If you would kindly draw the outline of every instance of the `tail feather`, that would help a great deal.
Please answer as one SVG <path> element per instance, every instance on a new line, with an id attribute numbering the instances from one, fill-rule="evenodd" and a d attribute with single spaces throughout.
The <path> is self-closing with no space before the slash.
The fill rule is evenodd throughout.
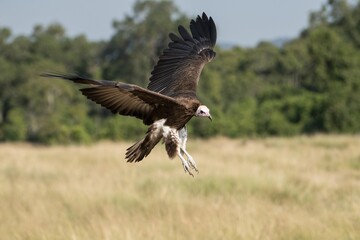
<path id="1" fill-rule="evenodd" d="M 140 161 L 150 154 L 151 151 L 155 146 L 161 139 L 162 137 L 161 135 L 155 136 L 153 136 L 149 130 L 147 134 L 144 138 L 137 142 L 127 149 L 126 156 L 127 162 L 138 162 Z"/>
<path id="2" fill-rule="evenodd" d="M 127 162 L 136 162 L 140 161 L 150 153 L 150 152 L 143 151 L 147 149 L 143 147 L 143 143 L 145 139 L 145 138 L 137 142 L 127 149 L 126 156 Z"/>

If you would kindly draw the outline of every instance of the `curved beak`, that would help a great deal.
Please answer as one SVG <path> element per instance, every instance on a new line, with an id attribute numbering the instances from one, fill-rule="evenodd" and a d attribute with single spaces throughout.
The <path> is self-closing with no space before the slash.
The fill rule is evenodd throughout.
<path id="1" fill-rule="evenodd" d="M 210 115 L 208 117 L 212 122 L 212 116 Z"/>

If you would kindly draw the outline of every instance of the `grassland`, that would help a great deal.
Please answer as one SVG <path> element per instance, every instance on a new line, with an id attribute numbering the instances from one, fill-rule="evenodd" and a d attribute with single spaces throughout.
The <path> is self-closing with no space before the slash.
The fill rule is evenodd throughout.
<path id="1" fill-rule="evenodd" d="M 0 239 L 56 240 L 127 239 L 258 239 L 360 239 L 360 136 L 321 136 L 286 138 L 273 138 L 254 140 L 244 140 L 214 139 L 206 141 L 196 140 L 189 142 L 188 148 L 197 161 L 200 172 L 194 179 L 184 173 L 179 159 L 168 160 L 162 145 L 158 146 L 150 156 L 141 163 L 129 164 L 124 161 L 124 150 L 132 143 L 112 143 L 106 142 L 84 146 L 56 146 L 48 147 L 23 144 L 0 144 Z"/>

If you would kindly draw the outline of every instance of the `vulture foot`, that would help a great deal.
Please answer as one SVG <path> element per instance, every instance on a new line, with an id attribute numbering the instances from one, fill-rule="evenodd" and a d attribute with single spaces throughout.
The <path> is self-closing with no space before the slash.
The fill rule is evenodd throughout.
<path id="1" fill-rule="evenodd" d="M 192 157 L 185 149 L 186 148 L 180 148 L 181 151 L 182 152 L 178 154 L 182 162 L 185 172 L 188 172 L 192 177 L 193 175 L 190 171 L 191 169 L 195 170 L 198 175 L 199 172 L 197 168 L 195 160 Z M 185 160 L 185 159 L 181 153 L 182 153 L 187 157 L 187 160 Z"/>
<path id="2" fill-rule="evenodd" d="M 191 171 L 191 170 L 193 167 L 192 163 L 188 161 L 182 156 L 180 152 L 179 151 L 178 155 L 181 161 L 185 172 L 189 174 L 190 176 L 194 177 L 194 176 Z M 198 173 L 197 169 L 196 170 Z"/>

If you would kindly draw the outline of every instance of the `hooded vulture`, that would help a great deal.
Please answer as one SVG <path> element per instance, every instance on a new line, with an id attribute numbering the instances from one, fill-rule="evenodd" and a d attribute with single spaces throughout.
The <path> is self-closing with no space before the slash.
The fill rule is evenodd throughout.
<path id="1" fill-rule="evenodd" d="M 169 158 L 177 156 L 181 159 L 184 170 L 192 176 L 192 170 L 198 171 L 195 161 L 186 150 L 187 133 L 186 124 L 193 116 L 211 118 L 209 108 L 202 104 L 196 96 L 196 90 L 201 72 L 205 64 L 211 61 L 215 56 L 213 49 L 216 42 L 216 27 L 212 18 L 204 13 L 190 22 L 190 33 L 181 24 L 178 28 L 179 35 L 169 33 L 170 42 L 160 57 L 152 72 L 147 89 L 133 84 L 103 80 L 95 80 L 75 75 L 48 73 L 42 74 L 43 77 L 53 77 L 72 81 L 76 83 L 88 85 L 88 87 L 80 89 L 83 95 L 114 113 L 122 115 L 135 117 L 141 119 L 143 123 L 149 126 L 145 136 L 139 141 L 127 149 L 126 158 L 128 162 L 138 162 L 145 158 L 162 138 Z"/>

